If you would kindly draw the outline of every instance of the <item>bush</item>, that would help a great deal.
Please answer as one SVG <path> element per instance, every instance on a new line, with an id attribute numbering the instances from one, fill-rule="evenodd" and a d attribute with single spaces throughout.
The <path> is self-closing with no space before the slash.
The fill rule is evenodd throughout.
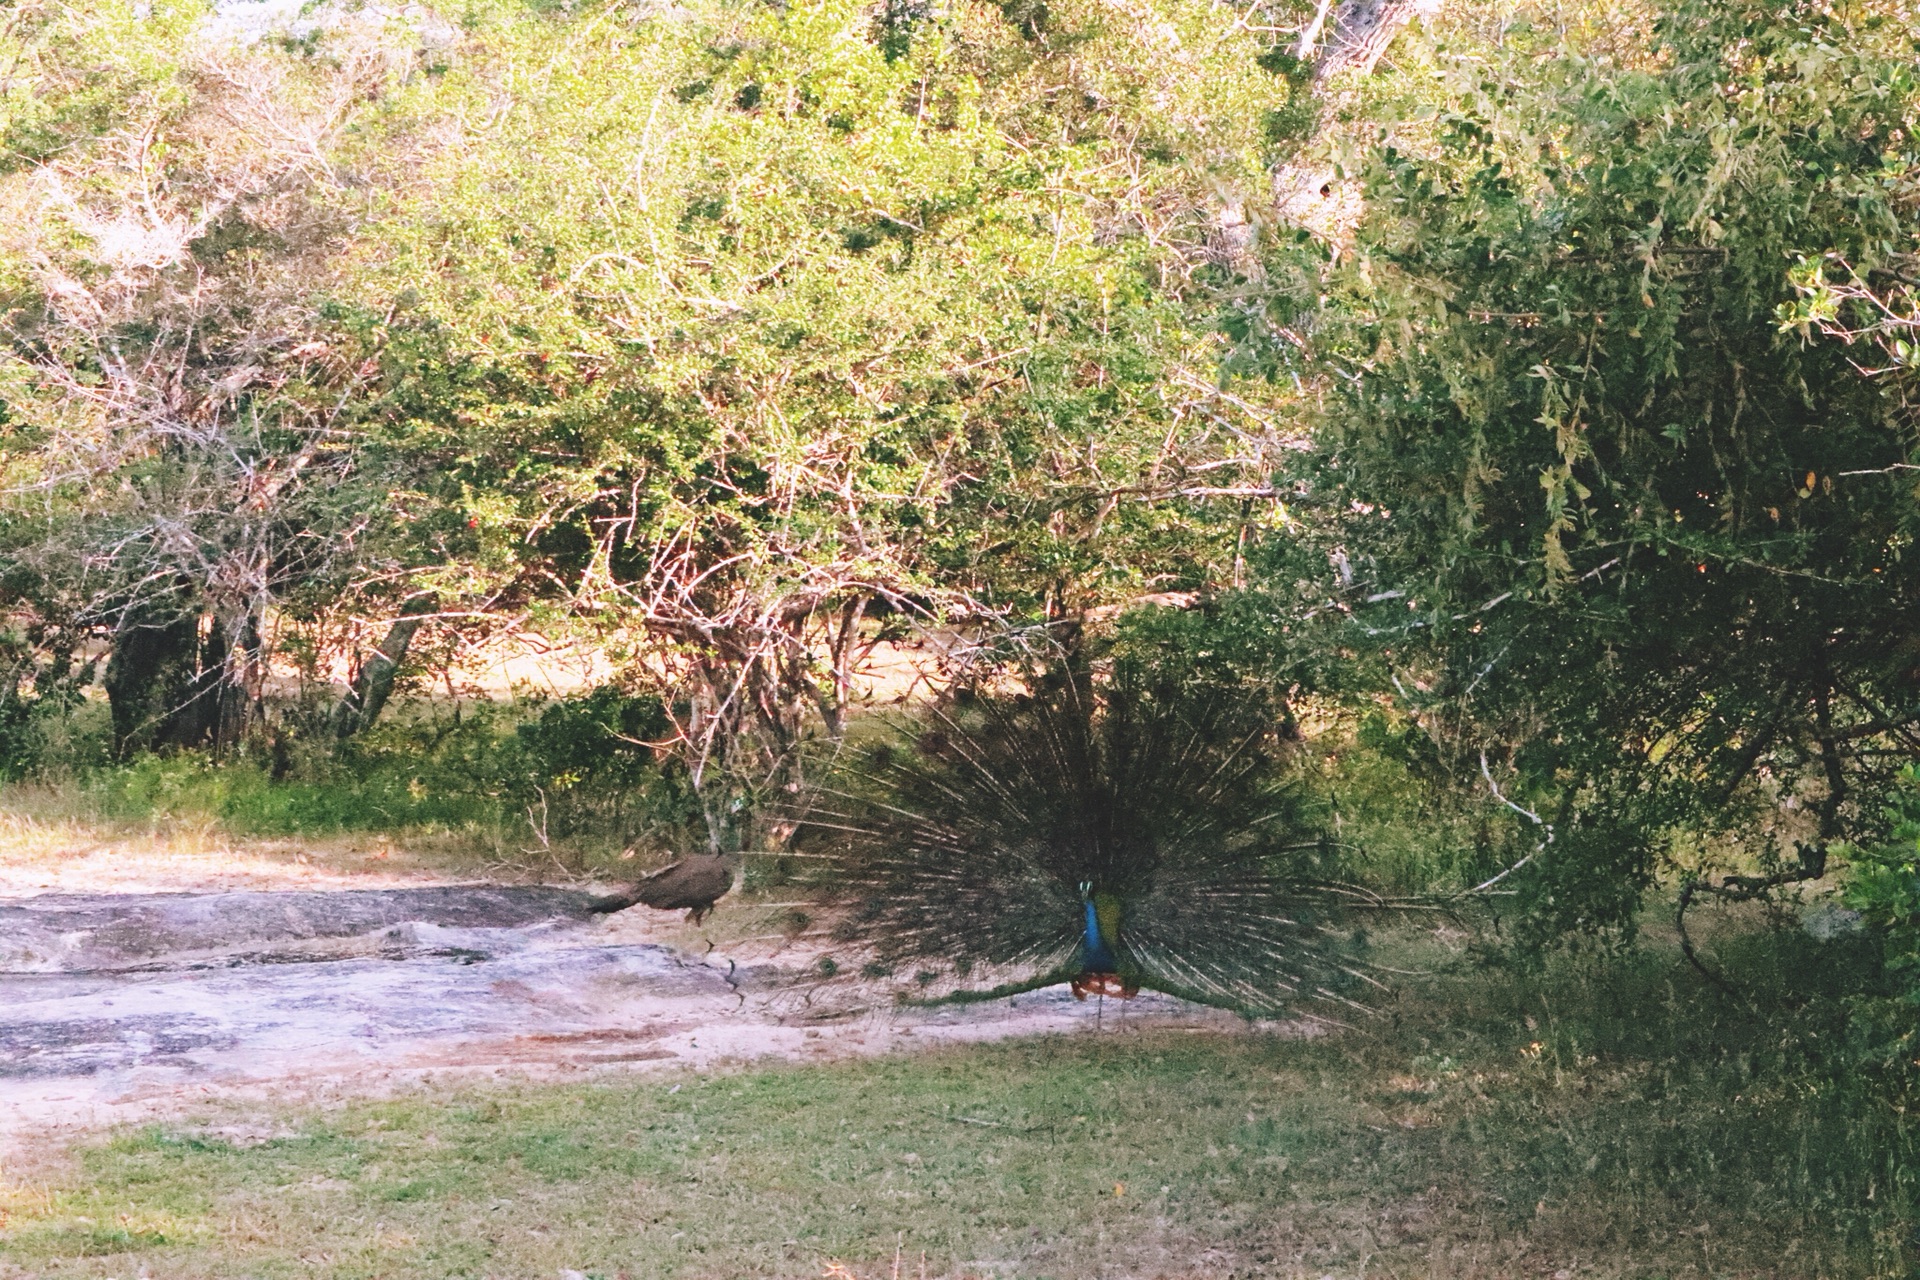
<path id="1" fill-rule="evenodd" d="M 1920 769 L 1909 769 L 1893 796 L 1889 816 L 1892 831 L 1887 842 L 1873 847 L 1848 850 L 1849 874 L 1844 900 L 1884 940 L 1889 971 L 1902 986 L 1904 1000 L 1920 1006 Z"/>
<path id="2" fill-rule="evenodd" d="M 1848 1076 L 1860 1087 L 1872 1092 L 1880 1104 L 1901 1116 L 1920 1114 L 1920 770 L 1909 768 L 1893 795 L 1889 816 L 1892 830 L 1887 841 L 1871 848 L 1846 850 L 1849 866 L 1843 902 L 1858 913 L 1884 964 L 1884 982 L 1861 991 L 1851 1002 L 1853 1016 L 1848 1031 Z M 1905 1193 L 1912 1197 L 1920 1187 L 1920 1161 L 1905 1170 Z"/>
<path id="3" fill-rule="evenodd" d="M 49 770 L 60 771 L 105 761 L 111 738 L 104 702 L 90 702 L 83 691 L 95 672 L 91 663 L 79 668 L 16 663 L 13 672 L 14 686 L 0 691 L 0 779 L 13 780 Z M 31 680 L 20 681 L 22 664 L 31 668 Z M 9 647 L 4 639 L 0 639 L 0 654 Z M 4 656 L 18 658 L 17 651 Z"/>
<path id="4" fill-rule="evenodd" d="M 529 719 L 523 706 L 479 705 L 444 715 L 395 716 L 337 748 L 310 741 L 274 770 L 257 757 L 217 760 L 196 752 L 141 756 L 120 765 L 97 764 L 83 774 L 82 788 L 101 815 L 125 821 L 202 821 L 245 835 L 290 836 L 376 831 L 463 836 L 495 849 L 566 843 L 577 856 L 639 842 L 677 849 L 691 805 L 684 777 L 651 747 L 669 728 L 660 702 L 604 686 L 572 699 L 549 702 Z"/>
<path id="5" fill-rule="evenodd" d="M 688 846 L 688 827 L 698 813 L 697 802 L 679 764 L 658 746 L 669 739 L 672 727 L 661 700 L 651 695 L 629 696 L 613 686 L 602 686 L 578 697 L 551 703 L 534 719 L 516 726 L 512 743 L 503 745 L 502 755 L 520 778 L 519 802 L 530 809 L 537 805 L 549 837 L 597 835 L 627 843 L 642 842 L 679 851 Z"/>

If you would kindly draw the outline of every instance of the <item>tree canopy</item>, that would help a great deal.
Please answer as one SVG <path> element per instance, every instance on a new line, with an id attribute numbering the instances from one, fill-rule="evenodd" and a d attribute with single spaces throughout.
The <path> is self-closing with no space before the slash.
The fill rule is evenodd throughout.
<path id="1" fill-rule="evenodd" d="M 1766 875 L 1817 874 L 1829 847 L 1879 834 L 1887 792 L 1920 745 L 1920 640 L 1913 623 L 1916 45 L 1895 0 L 1459 9 L 1407 3 L 741 3 L 554 5 L 491 0 L 388 12 L 325 4 L 294 20 L 258 19 L 246 5 L 20 5 L 4 30 L 0 379 L 8 722 L 66 706 L 103 673 L 120 753 L 356 734 L 432 652 L 508 628 L 592 639 L 686 770 L 715 846 L 745 843 L 768 795 L 798 786 L 805 738 L 845 732 L 858 671 L 877 644 L 936 631 L 995 652 L 1159 644 L 1337 717 L 1385 717 L 1434 790 L 1486 811 L 1479 860 L 1525 899 L 1540 935 L 1622 924 L 1659 876 L 1715 866 Z M 268 673 L 347 659 L 350 686 L 333 709 L 269 707 Z M 1110 625 L 1142 600 L 1178 611 Z"/>
<path id="2" fill-rule="evenodd" d="M 1578 32 L 1513 21 L 1498 46 L 1443 56 L 1439 103 L 1426 133 L 1376 148 L 1366 167 L 1367 208 L 1320 337 L 1328 371 L 1314 475 L 1337 506 L 1354 617 L 1455 756 L 1454 768 L 1535 812 L 1519 841 L 1539 849 L 1521 875 L 1549 928 L 1624 920 L 1669 853 L 1697 862 L 1728 841 L 1767 862 L 1876 828 L 1887 782 L 1913 754 L 1920 688 L 1912 412 L 1903 383 L 1862 368 L 1860 351 L 1822 337 L 1799 301 L 1810 263 L 1843 262 L 1862 276 L 1901 271 L 1915 250 L 1915 33 L 1889 6 L 1790 7 L 1702 2 L 1668 9 L 1634 42 L 1613 25 Z"/>

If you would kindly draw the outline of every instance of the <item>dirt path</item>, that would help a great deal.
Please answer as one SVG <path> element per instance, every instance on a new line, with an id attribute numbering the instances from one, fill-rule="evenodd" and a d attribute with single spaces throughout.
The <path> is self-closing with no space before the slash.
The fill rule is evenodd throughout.
<path id="1" fill-rule="evenodd" d="M 545 1076 L 675 1065 L 697 1068 L 767 1056 L 808 1059 L 883 1052 L 911 1045 L 1147 1025 L 1231 1026 L 1236 1019 L 1152 994 L 1123 1005 L 1076 1002 L 1063 988 L 970 1007 L 881 1013 L 795 990 L 801 967 L 776 955 L 703 951 L 671 920 L 642 910 L 594 917 L 588 892 L 548 887 L 481 886 L 151 894 L 53 894 L 0 900 L 0 1144 L 43 1132 L 161 1115 L 206 1099 L 261 1094 L 294 1098 L 380 1091 L 430 1077 Z"/>

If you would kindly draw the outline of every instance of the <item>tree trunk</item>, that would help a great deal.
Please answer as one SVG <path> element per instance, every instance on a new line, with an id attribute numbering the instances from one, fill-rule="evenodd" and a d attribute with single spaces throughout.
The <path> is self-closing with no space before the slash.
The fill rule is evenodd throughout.
<path id="1" fill-rule="evenodd" d="M 1302 33 L 1294 53 L 1303 62 L 1312 62 L 1312 83 L 1316 95 L 1324 94 L 1330 81 L 1346 72 L 1369 75 L 1394 38 L 1414 17 L 1434 13 L 1439 5 L 1435 0 L 1322 0 L 1315 17 Z M 1358 198 L 1323 165 L 1290 162 L 1275 169 L 1272 175 L 1272 205 L 1280 220 L 1297 225 L 1338 246 L 1350 232 L 1359 215 Z"/>
<path id="2" fill-rule="evenodd" d="M 1438 0 L 1345 0 L 1333 8 L 1330 0 L 1323 0 L 1312 23 L 1303 33 L 1295 53 L 1303 61 L 1315 58 L 1314 79 L 1320 82 L 1348 70 L 1369 74 L 1399 31 L 1414 17 L 1438 11 Z M 1331 7 L 1332 31 L 1322 48 L 1318 38 L 1325 28 Z"/>
<path id="3" fill-rule="evenodd" d="M 191 745 L 198 725 L 194 702 L 200 675 L 200 619 L 195 612 L 183 612 L 168 619 L 146 609 L 132 612 L 118 630 L 103 681 L 110 705 L 116 759 L 167 745 Z"/>
<path id="4" fill-rule="evenodd" d="M 403 604 L 400 613 L 375 651 L 362 659 L 346 694 L 335 709 L 334 722 L 336 737 L 343 741 L 373 725 L 390 697 L 398 671 L 419 628 L 436 607 L 435 597 L 423 593 L 409 598 Z"/>
<path id="5" fill-rule="evenodd" d="M 242 742 L 262 698 L 265 674 L 259 616 L 250 609 L 235 615 L 222 626 L 224 658 L 217 671 L 217 689 L 213 700 L 212 742 L 217 751 L 231 750 Z"/>
<path id="6" fill-rule="evenodd" d="M 176 717 L 168 745 L 185 747 L 216 746 L 229 648 L 227 634 L 217 618 L 204 618 L 195 630 L 201 634 L 189 696 Z"/>

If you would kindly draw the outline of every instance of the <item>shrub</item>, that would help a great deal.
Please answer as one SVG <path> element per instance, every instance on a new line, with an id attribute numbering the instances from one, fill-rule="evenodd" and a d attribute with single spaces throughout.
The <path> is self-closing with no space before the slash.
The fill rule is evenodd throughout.
<path id="1" fill-rule="evenodd" d="M 374 831 L 461 835 L 498 849 L 568 843 L 577 854 L 641 841 L 676 848 L 690 807 L 683 777 L 647 744 L 663 737 L 668 725 L 659 701 L 603 687 L 574 698 L 548 702 L 529 718 L 524 704 L 463 707 L 450 714 L 397 715 L 338 747 L 310 739 L 276 767 L 254 757 L 216 759 L 198 751 L 143 755 L 119 765 L 99 761 L 83 773 L 82 788 L 97 813 L 124 821 L 197 821 L 217 824 L 239 835 L 288 836 Z"/>

